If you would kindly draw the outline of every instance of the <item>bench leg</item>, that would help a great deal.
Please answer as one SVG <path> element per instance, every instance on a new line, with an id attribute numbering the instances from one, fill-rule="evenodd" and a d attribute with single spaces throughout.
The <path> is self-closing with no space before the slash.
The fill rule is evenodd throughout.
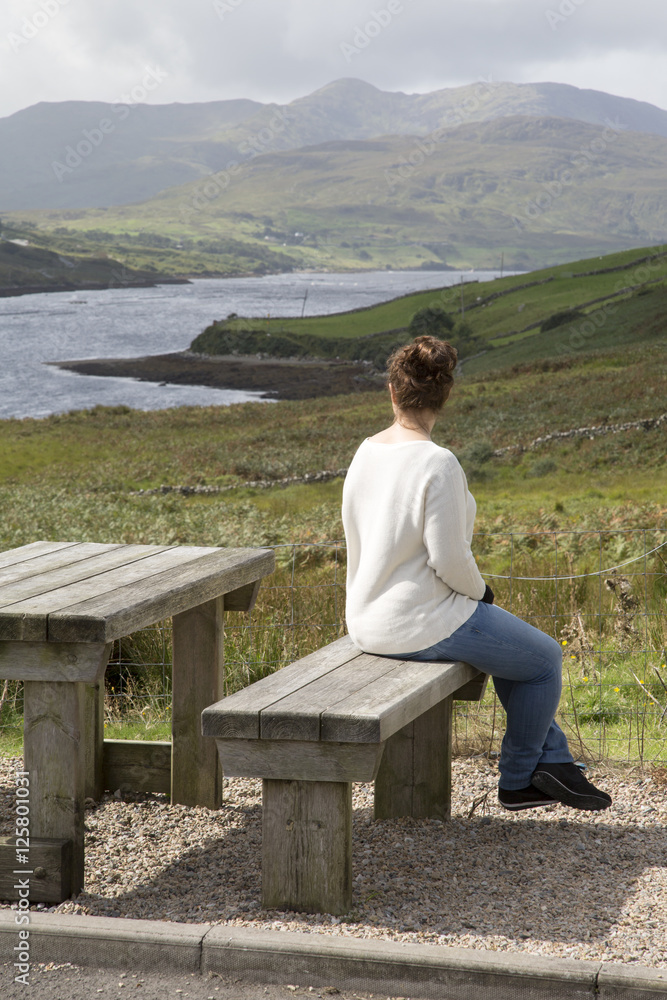
<path id="1" fill-rule="evenodd" d="M 201 714 L 203 709 L 223 698 L 224 682 L 223 636 L 224 597 L 219 597 L 173 617 L 172 730 L 172 766 L 171 799 L 172 803 L 218 809 L 222 800 L 222 775 L 215 741 L 201 736 Z"/>
<path id="2" fill-rule="evenodd" d="M 401 817 L 449 819 L 451 810 L 451 757 L 452 695 L 435 706 L 387 740 L 375 784 L 374 813 L 376 820 Z"/>
<path id="3" fill-rule="evenodd" d="M 69 884 L 61 884 L 63 899 L 76 895 L 84 886 L 84 806 L 86 769 L 84 741 L 87 684 L 79 683 L 26 681 L 24 689 L 24 758 L 30 784 L 30 839 L 49 838 L 70 841 L 72 845 L 72 865 L 68 878 Z"/>
<path id="4" fill-rule="evenodd" d="M 303 912 L 341 914 L 350 910 L 352 891 L 352 799 L 350 782 L 308 781 L 264 779 L 263 785 L 262 905 L 267 908 L 289 909 Z"/>

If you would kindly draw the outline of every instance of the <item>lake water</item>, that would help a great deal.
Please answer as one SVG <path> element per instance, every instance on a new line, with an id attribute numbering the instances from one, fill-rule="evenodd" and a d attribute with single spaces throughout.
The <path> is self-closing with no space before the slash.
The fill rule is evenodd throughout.
<path id="1" fill-rule="evenodd" d="M 491 281 L 498 272 L 380 272 L 345 274 L 291 273 L 254 278 L 198 279 L 187 285 L 166 285 L 145 289 L 107 289 L 96 291 L 46 293 L 0 299 L 0 418 L 36 417 L 99 405 L 125 405 L 139 409 L 158 409 L 182 405 L 223 405 L 261 398 L 259 394 L 191 386 L 160 385 L 128 379 L 77 375 L 45 364 L 50 361 L 105 357 L 132 357 L 184 350 L 208 324 L 233 312 L 246 316 L 298 316 L 327 314 L 375 304 L 410 292 L 456 284 L 463 280 Z"/>

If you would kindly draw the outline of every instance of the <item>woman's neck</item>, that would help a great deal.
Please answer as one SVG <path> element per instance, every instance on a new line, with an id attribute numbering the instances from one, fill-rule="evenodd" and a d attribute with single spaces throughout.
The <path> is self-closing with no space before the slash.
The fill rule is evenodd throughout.
<path id="1" fill-rule="evenodd" d="M 394 406 L 394 423 L 384 430 L 373 436 L 370 440 L 380 443 L 398 443 L 412 441 L 430 441 L 432 428 L 435 422 L 435 414 L 430 411 L 404 411 Z"/>

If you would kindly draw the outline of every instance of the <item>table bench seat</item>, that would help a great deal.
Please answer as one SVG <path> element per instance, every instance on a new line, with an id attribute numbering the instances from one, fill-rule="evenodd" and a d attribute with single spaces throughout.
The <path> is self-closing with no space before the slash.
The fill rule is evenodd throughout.
<path id="1" fill-rule="evenodd" d="M 405 816 L 446 819 L 450 816 L 452 700 L 479 700 L 487 677 L 465 662 L 429 663 L 399 660 L 363 653 L 346 636 L 203 710 L 202 733 L 215 739 L 224 775 L 263 778 L 263 833 L 262 894 L 263 906 L 317 912 L 344 913 L 351 906 L 351 781 L 375 781 L 375 819 Z"/>

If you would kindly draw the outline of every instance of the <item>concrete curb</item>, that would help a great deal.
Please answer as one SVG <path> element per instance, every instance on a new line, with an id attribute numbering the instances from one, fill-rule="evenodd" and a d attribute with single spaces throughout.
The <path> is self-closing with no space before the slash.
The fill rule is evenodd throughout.
<path id="1" fill-rule="evenodd" d="M 327 986 L 436 1000 L 563 1000 L 596 996 L 608 1000 L 656 1000 L 661 996 L 667 998 L 667 970 L 510 953 L 409 944 L 318 934 L 261 931 L 227 926 L 41 913 L 31 911 L 28 925 L 30 962 L 71 962 L 78 965 L 148 971 L 216 973 L 224 977 L 264 984 Z M 0 961 L 12 961 L 19 938 L 15 911 L 0 911 Z"/>
<path id="2" fill-rule="evenodd" d="M 146 970 L 168 969 L 173 972 L 199 972 L 201 968 L 202 941 L 211 928 L 208 924 L 186 924 L 158 921 L 41 913 L 30 911 L 30 922 L 19 927 L 15 920 L 15 911 L 11 911 L 11 917 L 5 916 L 7 910 L 0 913 L 0 958 L 4 961 L 11 960 L 13 949 L 19 942 L 19 929 L 29 929 L 30 962 L 69 962 L 83 966 L 112 967 L 121 969 Z"/>

